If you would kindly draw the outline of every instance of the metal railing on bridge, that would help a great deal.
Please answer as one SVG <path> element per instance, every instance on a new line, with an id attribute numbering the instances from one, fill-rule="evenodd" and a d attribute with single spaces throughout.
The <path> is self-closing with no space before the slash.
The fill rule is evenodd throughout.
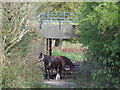
<path id="1" fill-rule="evenodd" d="M 40 30 L 42 28 L 42 24 L 45 22 L 50 22 L 59 23 L 59 30 L 61 26 L 60 27 L 61 23 L 75 23 L 73 24 L 77 23 L 76 20 L 77 20 L 77 16 L 80 15 L 80 12 L 49 12 L 51 11 L 47 12 L 46 14 L 42 14 L 38 15 L 40 16 Z"/>

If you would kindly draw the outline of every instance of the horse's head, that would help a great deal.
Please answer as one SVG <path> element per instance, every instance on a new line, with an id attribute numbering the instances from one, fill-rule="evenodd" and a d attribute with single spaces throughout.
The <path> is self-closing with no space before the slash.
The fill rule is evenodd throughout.
<path id="1" fill-rule="evenodd" d="M 39 61 L 44 61 L 45 67 L 46 69 L 50 69 L 51 67 L 51 57 L 47 55 L 45 55 L 41 53 L 40 52 L 39 58 L 38 56 Z"/>
<path id="2" fill-rule="evenodd" d="M 38 57 L 39 61 L 43 61 L 44 59 L 44 57 L 42 53 L 40 53 L 40 55 Z"/>

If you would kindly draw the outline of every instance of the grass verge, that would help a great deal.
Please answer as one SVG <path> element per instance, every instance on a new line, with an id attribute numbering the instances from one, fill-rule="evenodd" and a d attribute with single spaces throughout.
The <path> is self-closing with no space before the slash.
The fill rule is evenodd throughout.
<path id="1" fill-rule="evenodd" d="M 53 50 L 52 53 L 53 56 L 65 56 L 71 59 L 72 60 L 84 60 L 85 58 L 85 54 L 83 53 L 79 54 L 73 53 L 67 53 L 56 50 Z"/>

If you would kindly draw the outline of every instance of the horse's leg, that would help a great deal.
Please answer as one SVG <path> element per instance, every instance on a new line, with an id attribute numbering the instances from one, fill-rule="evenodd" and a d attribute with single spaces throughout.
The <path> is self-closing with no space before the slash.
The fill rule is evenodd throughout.
<path id="1" fill-rule="evenodd" d="M 49 81 L 50 77 L 50 70 L 45 69 L 45 79 L 48 79 Z"/>
<path id="2" fill-rule="evenodd" d="M 62 77 L 61 73 L 62 75 L 62 62 L 61 65 L 58 66 L 57 71 L 56 80 L 60 80 Z"/>
<path id="3" fill-rule="evenodd" d="M 59 68 L 57 68 L 57 71 L 56 80 L 59 80 L 60 78 Z"/>
<path id="4" fill-rule="evenodd" d="M 53 69 L 51 69 L 50 74 L 50 78 L 53 79 Z"/>
<path id="5" fill-rule="evenodd" d="M 63 65 L 62 68 L 62 70 L 66 72 L 65 67 L 64 69 L 65 65 Z"/>
<path id="6" fill-rule="evenodd" d="M 50 71 L 49 69 L 48 71 L 48 80 L 49 80 L 51 76 Z"/>
<path id="7" fill-rule="evenodd" d="M 60 75 L 57 71 L 56 80 L 60 80 Z"/>
<path id="8" fill-rule="evenodd" d="M 59 70 L 60 75 L 60 79 L 62 79 L 62 61 L 61 64 L 59 68 L 60 72 Z"/>
<path id="9" fill-rule="evenodd" d="M 48 73 L 47 75 L 47 70 L 45 68 L 45 79 L 47 79 Z"/>
<path id="10" fill-rule="evenodd" d="M 62 78 L 62 66 L 59 70 L 60 78 L 61 80 Z"/>
<path id="11" fill-rule="evenodd" d="M 63 58 L 61 58 L 62 68 L 63 71 L 66 71 L 64 67 L 66 66 L 66 64 Z"/>
<path id="12" fill-rule="evenodd" d="M 71 66 L 70 67 L 71 75 L 74 71 L 74 67 L 72 66 Z"/>

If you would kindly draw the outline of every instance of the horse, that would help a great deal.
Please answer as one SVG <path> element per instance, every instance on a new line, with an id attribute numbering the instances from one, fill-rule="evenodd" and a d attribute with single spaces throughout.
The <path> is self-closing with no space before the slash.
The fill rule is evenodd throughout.
<path id="1" fill-rule="evenodd" d="M 65 68 L 66 64 L 67 65 L 70 67 L 70 71 L 73 72 L 74 70 L 74 65 L 69 58 L 68 58 L 64 56 L 56 56 L 59 57 L 61 59 L 62 63 L 62 70 L 66 71 Z"/>
<path id="2" fill-rule="evenodd" d="M 66 72 L 65 67 L 67 64 L 70 68 L 71 74 L 74 70 L 74 65 L 69 58 L 68 58 L 64 56 L 49 56 L 52 58 L 59 58 L 61 60 L 62 64 L 62 70 Z M 42 54 L 41 52 L 38 58 L 42 58 Z"/>
<path id="3" fill-rule="evenodd" d="M 62 63 L 60 59 L 60 58 L 55 57 L 53 58 L 47 55 L 44 55 L 43 58 L 41 53 L 40 56 L 37 58 L 41 60 L 39 61 L 44 61 L 45 73 L 45 79 L 49 79 L 47 80 L 51 79 L 51 75 L 52 75 L 54 69 L 55 69 L 57 73 L 56 78 L 56 80 L 61 79 L 62 67 Z"/>

